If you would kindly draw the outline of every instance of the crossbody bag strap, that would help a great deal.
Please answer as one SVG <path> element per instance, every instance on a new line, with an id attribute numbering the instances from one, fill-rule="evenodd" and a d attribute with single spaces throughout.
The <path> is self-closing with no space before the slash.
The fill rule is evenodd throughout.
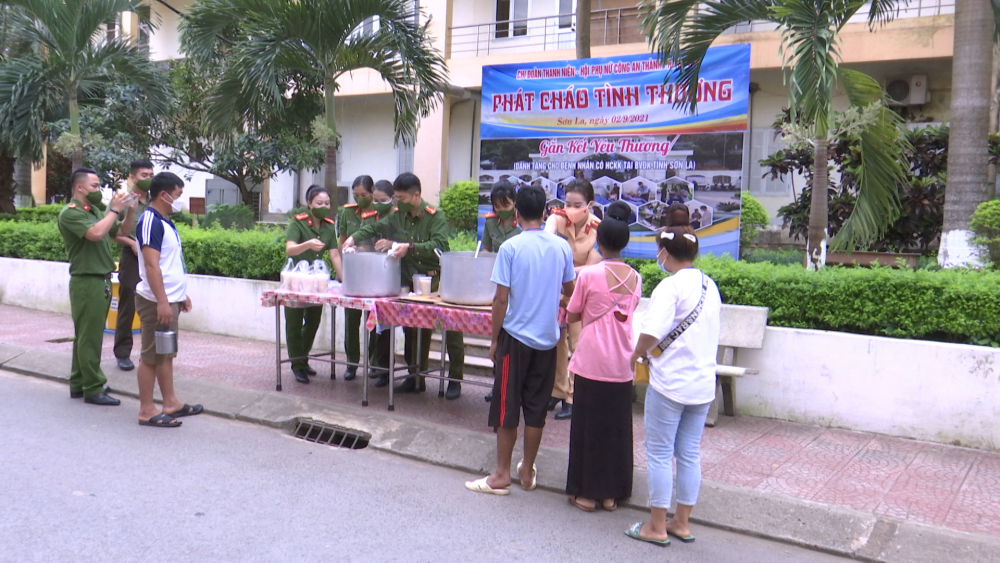
<path id="1" fill-rule="evenodd" d="M 702 272 L 702 288 L 700 298 L 695 308 L 682 320 L 680 324 L 676 327 L 662 340 L 657 345 L 655 349 L 659 351 L 654 356 L 659 356 L 668 347 L 684 333 L 697 319 L 704 306 L 707 293 L 708 283 L 708 278 Z"/>

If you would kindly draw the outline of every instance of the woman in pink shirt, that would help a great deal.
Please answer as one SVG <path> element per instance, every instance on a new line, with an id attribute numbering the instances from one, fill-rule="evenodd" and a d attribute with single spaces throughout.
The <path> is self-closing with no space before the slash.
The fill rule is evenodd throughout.
<path id="1" fill-rule="evenodd" d="M 582 322 L 582 330 L 568 369 L 576 375 L 574 410 L 571 427 L 569 462 L 566 490 L 569 502 L 584 511 L 594 511 L 599 503 L 606 511 L 617 509 L 617 500 L 631 496 L 633 464 L 632 421 L 632 372 L 629 361 L 633 346 L 632 317 L 641 297 L 642 282 L 638 273 L 620 259 L 620 254 L 629 241 L 630 206 L 623 202 L 614 202 L 608 207 L 605 218 L 597 229 L 597 244 L 604 261 L 580 269 L 576 288 L 568 305 L 569 323 Z"/>

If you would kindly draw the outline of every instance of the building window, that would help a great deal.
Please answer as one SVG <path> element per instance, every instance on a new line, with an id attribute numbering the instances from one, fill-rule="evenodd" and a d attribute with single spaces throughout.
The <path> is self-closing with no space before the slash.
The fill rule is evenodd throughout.
<path id="1" fill-rule="evenodd" d="M 414 147 L 402 141 L 397 147 L 397 175 L 406 172 L 413 172 L 414 164 Z"/>
<path id="2" fill-rule="evenodd" d="M 528 7 L 528 0 L 497 0 L 496 15 L 496 30 L 495 37 L 500 38 L 511 37 L 511 31 L 513 36 L 522 36 L 527 35 L 527 27 Z"/>
<path id="3" fill-rule="evenodd" d="M 565 29 L 572 28 L 573 24 L 575 9 L 575 0 L 559 0 L 559 21 L 558 25 L 560 29 Z"/>
<path id="4" fill-rule="evenodd" d="M 111 41 L 119 37 L 120 33 L 120 28 L 119 17 L 115 16 L 105 24 L 105 35 L 107 40 Z"/>

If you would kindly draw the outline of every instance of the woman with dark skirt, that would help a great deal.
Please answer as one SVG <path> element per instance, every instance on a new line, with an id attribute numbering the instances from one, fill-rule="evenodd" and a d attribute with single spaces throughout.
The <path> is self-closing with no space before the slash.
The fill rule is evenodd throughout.
<path id="1" fill-rule="evenodd" d="M 632 418 L 632 372 L 629 361 L 633 346 L 632 317 L 641 297 L 642 280 L 638 273 L 621 260 L 620 254 L 629 241 L 630 206 L 623 202 L 614 202 L 607 209 L 605 218 L 597 229 L 597 245 L 603 261 L 580 269 L 576 287 L 568 306 L 569 322 L 582 322 L 582 329 L 576 350 L 568 367 L 576 376 L 574 411 L 571 427 L 569 461 L 566 490 L 569 503 L 589 513 L 599 506 L 609 511 L 616 510 L 619 499 L 631 497 L 633 466 Z"/>

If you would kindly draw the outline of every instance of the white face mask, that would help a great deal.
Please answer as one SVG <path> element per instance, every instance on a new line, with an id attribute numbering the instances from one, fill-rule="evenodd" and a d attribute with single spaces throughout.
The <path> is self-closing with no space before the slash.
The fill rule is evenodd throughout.
<path id="1" fill-rule="evenodd" d="M 166 195 L 171 198 L 171 213 L 180 213 L 182 210 L 182 202 L 173 198 L 170 194 Z"/>

